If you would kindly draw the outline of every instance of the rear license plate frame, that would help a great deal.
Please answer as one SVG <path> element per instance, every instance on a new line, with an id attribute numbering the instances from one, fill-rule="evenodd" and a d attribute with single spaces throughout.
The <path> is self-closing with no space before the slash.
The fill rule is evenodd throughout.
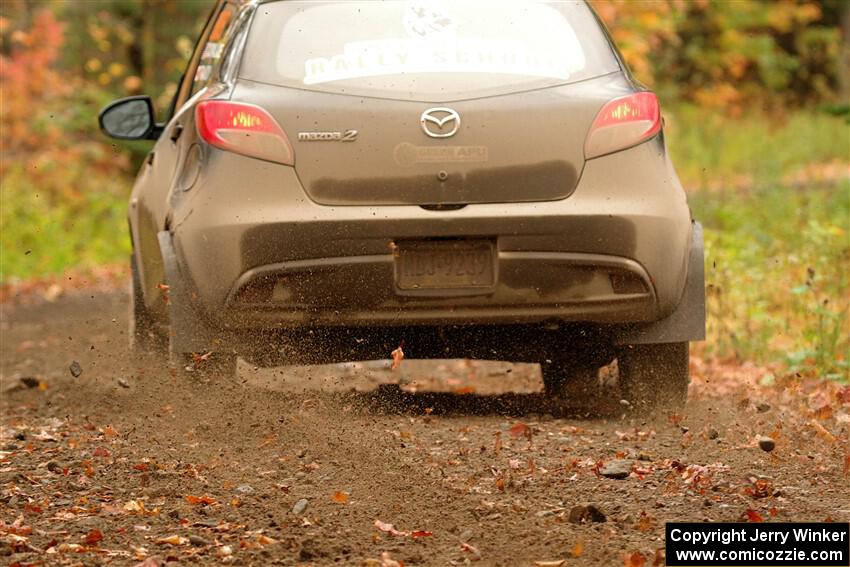
<path id="1" fill-rule="evenodd" d="M 494 241 L 486 239 L 465 239 L 461 240 L 415 240 L 395 241 L 394 246 L 394 280 L 397 293 L 401 295 L 429 296 L 446 296 L 479 295 L 492 293 L 496 285 L 498 270 L 498 258 Z"/>

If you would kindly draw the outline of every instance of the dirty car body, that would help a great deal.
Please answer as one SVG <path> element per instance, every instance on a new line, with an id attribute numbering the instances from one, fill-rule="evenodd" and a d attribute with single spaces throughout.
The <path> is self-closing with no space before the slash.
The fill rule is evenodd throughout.
<path id="1" fill-rule="evenodd" d="M 393 347 L 406 332 L 460 329 L 554 329 L 559 352 L 571 344 L 565 328 L 598 338 L 606 346 L 594 364 L 605 363 L 623 345 L 683 344 L 704 337 L 702 233 L 691 217 L 686 198 L 666 151 L 658 99 L 632 78 L 600 22 L 585 2 L 322 2 L 274 1 L 217 3 L 208 19 L 165 124 L 138 125 L 132 136 L 157 140 L 133 187 L 129 216 L 133 253 L 136 335 L 166 326 L 172 355 L 213 351 L 252 357 L 259 337 L 296 336 L 306 330 L 344 331 L 352 337 L 380 332 Z M 126 98 L 103 110 L 100 125 L 112 135 L 127 104 Z M 422 357 L 449 352 L 422 348 Z"/>

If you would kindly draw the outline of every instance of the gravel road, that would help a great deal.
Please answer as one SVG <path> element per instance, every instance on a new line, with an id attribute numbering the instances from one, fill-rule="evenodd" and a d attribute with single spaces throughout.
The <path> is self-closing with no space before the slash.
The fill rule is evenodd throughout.
<path id="1" fill-rule="evenodd" d="M 761 370 L 745 366 L 709 365 L 694 357 L 691 399 L 681 414 L 641 418 L 625 415 L 614 386 L 600 385 L 601 404 L 579 399 L 563 406 L 543 397 L 537 366 L 491 362 L 406 360 L 393 372 L 388 361 L 260 370 L 240 362 L 238 377 L 204 384 L 177 376 L 158 360 L 133 359 L 127 350 L 125 294 L 84 291 L 28 305 L 3 305 L 0 322 L 2 366 L 0 440 L 0 563 L 63 565 L 164 565 L 168 560 L 200 564 L 277 565 L 505 565 L 643 565 L 662 564 L 666 521 L 850 521 L 849 433 L 850 389 L 806 380 L 780 380 L 770 386 L 758 386 Z"/>

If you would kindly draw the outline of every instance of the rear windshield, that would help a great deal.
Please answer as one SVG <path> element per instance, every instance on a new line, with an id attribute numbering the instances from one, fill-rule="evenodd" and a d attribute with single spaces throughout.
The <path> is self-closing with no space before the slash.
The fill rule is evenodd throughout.
<path id="1" fill-rule="evenodd" d="M 261 4 L 253 21 L 240 71 L 241 78 L 278 85 L 352 94 L 445 98 L 452 95 L 529 88 L 577 81 L 619 70 L 619 65 L 599 25 L 584 2 L 497 0 L 320 1 L 292 0 Z"/>

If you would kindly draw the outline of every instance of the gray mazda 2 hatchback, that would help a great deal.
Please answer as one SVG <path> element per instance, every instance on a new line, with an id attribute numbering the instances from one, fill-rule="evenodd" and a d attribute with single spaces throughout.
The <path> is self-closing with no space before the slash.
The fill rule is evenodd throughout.
<path id="1" fill-rule="evenodd" d="M 133 249 L 131 340 L 142 351 L 166 346 L 176 366 L 197 372 L 234 371 L 237 355 L 256 365 L 384 358 L 401 343 L 408 357 L 505 359 L 540 362 L 547 391 L 557 395 L 616 359 L 622 396 L 635 406 L 677 405 L 685 401 L 688 383 L 688 342 L 704 338 L 703 246 L 700 225 L 693 220 L 666 148 L 658 97 L 633 79 L 593 10 L 583 1 L 392 1 L 218 0 L 205 25 L 165 122 L 156 122 L 150 97 L 138 96 L 117 100 L 100 113 L 101 130 L 114 138 L 156 141 L 137 177 L 130 200 L 129 223 Z"/>

